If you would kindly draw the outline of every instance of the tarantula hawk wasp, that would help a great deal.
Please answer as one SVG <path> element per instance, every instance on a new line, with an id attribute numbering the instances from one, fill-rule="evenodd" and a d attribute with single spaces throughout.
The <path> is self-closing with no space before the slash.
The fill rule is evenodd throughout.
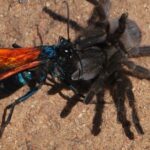
<path id="1" fill-rule="evenodd" d="M 94 5 L 93 13 L 86 23 L 88 24 L 86 28 L 83 27 L 73 20 L 69 21 L 70 26 L 75 30 L 81 32 L 74 42 L 78 50 L 78 54 L 80 58 L 80 63 L 78 60 L 76 63 L 76 69 L 71 76 L 72 82 L 76 82 L 76 87 L 80 92 L 81 86 L 81 81 L 84 85 L 88 84 L 88 87 L 86 91 L 83 90 L 81 94 L 85 95 L 83 101 L 88 104 L 93 98 L 95 95 L 97 100 L 95 117 L 93 119 L 93 126 L 92 133 L 95 135 L 99 134 L 102 121 L 102 112 L 104 108 L 104 101 L 103 99 L 105 86 L 109 87 L 117 112 L 117 119 L 119 123 L 121 123 L 123 128 L 126 135 L 129 139 L 134 139 L 134 135 L 130 128 L 131 125 L 129 121 L 126 116 L 126 111 L 125 104 L 126 96 L 130 107 L 131 107 L 132 111 L 132 118 L 134 125 L 136 129 L 139 134 L 145 134 L 140 123 L 135 104 L 135 99 L 134 94 L 132 90 L 132 84 L 130 80 L 127 75 L 131 75 L 137 77 L 141 79 L 145 79 L 150 80 L 150 70 L 136 64 L 128 59 L 130 58 L 150 56 L 150 46 L 140 46 L 141 38 L 141 32 L 138 26 L 134 21 L 127 18 L 128 14 L 122 14 L 120 18 L 116 18 L 110 21 L 109 22 L 109 18 L 110 0 L 86 0 Z M 45 7 L 43 10 L 51 17 L 56 20 L 66 23 L 68 19 L 56 13 L 49 8 Z M 76 94 L 71 98 L 74 102 L 68 101 L 66 106 L 61 113 L 61 117 L 66 117 L 71 111 L 71 110 L 76 103 L 78 103 L 73 100 L 76 98 Z M 82 65 L 82 70 L 81 67 L 81 63 Z"/>
<path id="2" fill-rule="evenodd" d="M 29 91 L 25 94 L 7 106 L 5 107 L 0 128 L 0 137 L 2 137 L 5 127 L 10 123 L 15 106 L 26 100 L 39 90 L 43 84 L 44 84 L 48 74 L 51 74 L 52 77 L 55 77 L 69 87 L 75 92 L 77 92 L 75 90 L 69 81 L 69 69 L 64 66 L 69 62 L 74 59 L 79 59 L 74 47 L 74 44 L 70 41 L 69 34 L 69 23 L 67 29 L 68 35 L 68 39 L 66 39 L 62 37 L 59 38 L 59 42 L 57 44 L 53 45 L 43 45 L 35 47 L 27 48 L 23 48 L 17 44 L 12 44 L 13 48 L 0 48 L 0 84 L 2 85 L 0 89 L 0 93 L 4 91 L 10 93 L 16 90 L 22 86 L 27 85 L 29 86 Z M 68 4 L 65 0 L 64 2 L 67 7 L 67 11 L 68 17 L 69 19 L 69 9 Z M 13 89 L 10 88 L 13 86 Z M 71 68 L 73 67 L 72 65 Z M 11 90 L 13 91 L 8 91 Z"/>

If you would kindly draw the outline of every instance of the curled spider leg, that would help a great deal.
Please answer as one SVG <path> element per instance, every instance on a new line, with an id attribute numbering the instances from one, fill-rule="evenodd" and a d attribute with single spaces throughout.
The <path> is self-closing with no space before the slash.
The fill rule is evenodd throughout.
<path id="1" fill-rule="evenodd" d="M 134 135 L 132 131 L 131 133 L 130 126 L 131 126 L 130 122 L 127 119 L 126 114 L 125 101 L 125 87 L 124 83 L 126 82 L 122 77 L 122 75 L 118 73 L 117 72 L 115 76 L 116 80 L 116 84 L 114 85 L 112 86 L 114 86 L 112 92 L 113 92 L 112 94 L 113 98 L 117 111 L 117 119 L 119 123 L 121 123 L 123 128 L 126 135 L 129 139 L 134 139 Z"/>
<path id="2" fill-rule="evenodd" d="M 66 17 L 62 16 L 61 15 L 56 13 L 50 9 L 46 7 L 45 8 L 44 6 L 43 11 L 49 15 L 49 16 L 55 20 L 62 22 L 66 24 L 68 23 L 68 19 Z M 69 22 L 70 27 L 76 31 L 82 31 L 85 29 L 75 21 L 70 19 Z"/>
<path id="3" fill-rule="evenodd" d="M 139 134 L 144 134 L 144 132 L 140 123 L 136 108 L 135 103 L 135 99 L 132 89 L 132 84 L 130 80 L 126 77 L 126 82 L 127 80 L 126 84 L 127 82 L 126 89 L 126 93 L 129 103 L 130 108 L 131 106 L 132 112 L 132 119 L 136 129 Z"/>
<path id="4" fill-rule="evenodd" d="M 96 105 L 95 111 L 95 115 L 93 119 L 93 124 L 92 131 L 91 131 L 94 136 L 98 135 L 100 133 L 101 129 L 100 129 L 102 122 L 102 115 L 104 108 L 104 103 L 105 105 L 104 100 L 104 90 L 102 91 L 97 94 L 96 95 L 97 102 Z"/>
<path id="5" fill-rule="evenodd" d="M 125 60 L 124 62 L 123 60 L 123 64 L 128 67 L 129 71 L 135 76 L 140 78 L 150 80 L 150 70 L 143 67 L 135 64 L 134 62 Z"/>
<path id="6" fill-rule="evenodd" d="M 4 110 L 3 117 L 2 115 L 2 120 L 0 128 L 0 138 L 1 138 L 6 127 L 10 122 L 12 117 L 12 116 L 15 106 L 26 100 L 36 92 L 37 92 L 40 87 L 37 87 L 33 88 L 24 95 L 16 100 L 16 101 L 8 105 Z M 8 110 L 9 112 L 7 115 Z"/>
<path id="7" fill-rule="evenodd" d="M 71 112 L 73 108 L 79 101 L 80 97 L 77 95 L 72 96 L 74 97 L 68 98 L 70 97 L 65 97 L 66 100 L 67 98 L 67 103 L 63 110 L 62 111 L 60 115 L 62 119 L 63 118 L 64 118 L 68 116 Z M 63 97 L 64 97 L 64 96 L 63 95 Z"/>
<path id="8" fill-rule="evenodd" d="M 135 57 L 141 57 L 146 56 L 150 56 L 150 46 L 143 46 L 141 47 L 137 47 L 133 48 L 128 52 L 128 56 L 132 58 Z"/>

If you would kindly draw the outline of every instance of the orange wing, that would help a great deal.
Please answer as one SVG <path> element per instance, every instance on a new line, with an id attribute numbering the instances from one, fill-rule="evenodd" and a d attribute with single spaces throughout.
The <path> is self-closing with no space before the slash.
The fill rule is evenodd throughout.
<path id="1" fill-rule="evenodd" d="M 4 79 L 8 77 L 21 71 L 35 67 L 41 62 L 37 60 L 40 53 L 40 49 L 38 48 L 23 48 L 11 49 L 3 48 L 5 49 L 0 49 L 0 80 Z"/>

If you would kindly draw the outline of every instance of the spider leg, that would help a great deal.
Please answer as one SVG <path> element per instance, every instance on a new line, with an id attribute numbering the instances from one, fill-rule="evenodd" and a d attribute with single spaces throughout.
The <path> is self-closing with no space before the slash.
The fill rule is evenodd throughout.
<path id="1" fill-rule="evenodd" d="M 86 0 L 95 6 L 92 13 L 91 17 L 89 18 L 87 22 L 89 23 L 87 24 L 95 24 L 97 22 L 101 24 L 105 24 L 104 25 L 108 24 L 108 20 L 110 7 L 110 0 L 98 0 L 100 1 L 96 0 Z"/>
<path id="2" fill-rule="evenodd" d="M 129 103 L 129 105 L 132 109 L 132 119 L 136 129 L 139 134 L 144 134 L 144 132 L 141 125 L 140 124 L 139 118 L 137 112 L 135 104 L 135 99 L 132 89 L 132 83 L 131 82 L 127 77 L 126 81 L 129 81 L 127 83 L 126 92 Z"/>
<path id="3" fill-rule="evenodd" d="M 0 137 L 2 137 L 4 130 L 9 123 L 10 123 L 12 116 L 15 106 L 26 100 L 30 97 L 36 92 L 37 92 L 40 87 L 41 86 L 33 88 L 24 95 L 16 100 L 16 101 L 12 103 L 7 106 L 6 107 L 4 110 L 3 117 L 2 115 L 2 120 L 0 128 Z M 8 110 L 9 112 L 7 115 Z"/>
<path id="4" fill-rule="evenodd" d="M 121 74 L 116 74 L 117 77 L 115 82 L 116 82 L 113 89 L 113 98 L 117 111 L 117 118 L 118 122 L 120 122 L 121 123 L 123 128 L 124 128 L 124 131 L 126 135 L 129 139 L 134 139 L 134 135 L 132 131 L 131 133 L 130 127 L 131 125 L 129 121 L 127 120 L 126 115 L 125 102 L 125 84 L 124 86 L 125 81 L 122 77 Z"/>
<path id="5" fill-rule="evenodd" d="M 105 105 L 104 100 L 104 90 L 102 91 L 97 94 L 96 95 L 97 101 L 95 110 L 95 112 L 96 110 L 95 115 L 93 119 L 93 124 L 92 131 L 91 131 L 94 136 L 98 135 L 99 134 L 101 130 L 100 127 L 102 123 L 102 115 L 104 108 L 104 103 Z"/>
<path id="6" fill-rule="evenodd" d="M 51 95 L 53 95 L 59 92 L 63 89 L 64 89 L 65 84 L 64 86 L 64 84 L 56 83 L 53 85 L 52 86 L 50 90 L 48 90 L 48 94 Z"/>
<path id="7" fill-rule="evenodd" d="M 119 21 L 119 25 L 115 31 L 114 33 L 110 34 L 108 34 L 107 41 L 113 44 L 114 44 L 118 43 L 120 38 L 125 31 L 126 27 L 126 25 L 128 14 L 127 13 L 123 13 L 120 18 Z"/>
<path id="8" fill-rule="evenodd" d="M 78 102 L 79 96 L 77 95 L 72 96 L 74 97 L 68 98 L 70 97 L 65 97 L 66 100 L 67 98 L 67 103 L 63 110 L 62 111 L 60 115 L 62 119 L 63 118 L 64 118 L 68 116 L 71 112 L 71 111 L 73 108 L 79 101 Z M 63 95 L 63 97 L 64 97 L 64 96 Z"/>
<path id="9" fill-rule="evenodd" d="M 140 47 L 132 48 L 128 53 L 129 57 L 134 58 L 132 57 L 137 57 L 150 56 L 150 46 L 142 46 L 144 47 Z"/>
<path id="10" fill-rule="evenodd" d="M 143 79 L 147 79 L 150 80 L 150 70 L 143 67 L 135 64 L 134 62 L 125 60 L 124 62 L 123 60 L 123 64 L 128 67 L 129 70 L 129 72 L 130 70 L 133 75 Z"/>
<path id="11" fill-rule="evenodd" d="M 50 9 L 46 7 L 45 8 L 44 6 L 43 11 L 46 13 L 55 20 L 62 22 L 66 24 L 68 23 L 68 18 L 65 17 L 60 15 L 60 14 L 55 13 L 55 12 Z M 85 29 L 75 21 L 70 19 L 69 18 L 69 23 L 70 27 L 76 31 L 81 31 Z"/>
<path id="12" fill-rule="evenodd" d="M 105 74 L 101 73 L 99 76 L 94 82 L 90 88 L 88 92 L 83 101 L 84 101 L 85 104 L 87 104 L 91 101 L 95 94 L 97 94 L 102 91 L 104 90 L 104 86 Z"/>

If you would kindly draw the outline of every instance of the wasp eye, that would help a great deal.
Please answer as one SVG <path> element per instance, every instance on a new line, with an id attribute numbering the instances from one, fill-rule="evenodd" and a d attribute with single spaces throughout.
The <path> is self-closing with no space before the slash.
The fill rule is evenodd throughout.
<path id="1" fill-rule="evenodd" d="M 65 49 L 65 53 L 68 53 L 70 51 L 66 50 Z"/>

